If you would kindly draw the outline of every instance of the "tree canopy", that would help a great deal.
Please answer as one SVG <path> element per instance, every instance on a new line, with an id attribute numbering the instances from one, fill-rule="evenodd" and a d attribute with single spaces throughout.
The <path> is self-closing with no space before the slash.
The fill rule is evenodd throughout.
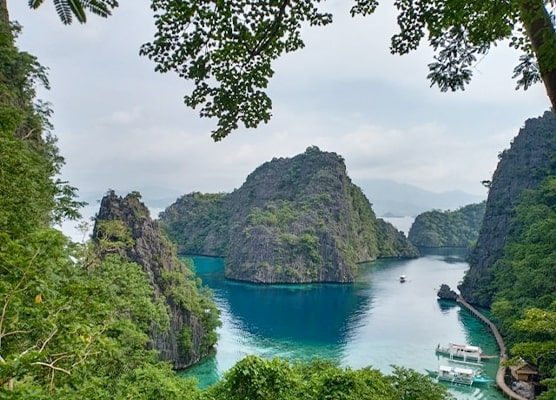
<path id="1" fill-rule="evenodd" d="M 304 25 L 320 26 L 332 23 L 332 14 L 319 11 L 320 0 L 306 0 L 293 2 L 289 0 L 257 1 L 250 0 L 202 2 L 175 0 L 154 0 L 152 4 L 157 30 L 153 41 L 142 46 L 140 53 L 155 61 L 158 72 L 172 71 L 194 83 L 193 91 L 185 96 L 185 103 L 192 108 L 200 107 L 200 116 L 218 119 L 217 128 L 212 131 L 212 138 L 217 141 L 225 137 L 242 123 L 248 129 L 270 120 L 272 103 L 266 91 L 270 79 L 274 73 L 272 63 L 282 55 L 305 47 L 300 31 Z M 554 5 L 552 0 L 505 0 L 495 1 L 473 0 L 397 0 L 393 3 L 398 10 L 397 20 L 400 31 L 391 38 L 390 52 L 402 55 L 416 49 L 426 40 L 436 53 L 429 67 L 428 79 L 443 91 L 463 90 L 472 78 L 472 69 L 478 59 L 488 52 L 490 48 L 505 40 L 522 53 L 514 72 L 518 87 L 527 88 L 543 79 L 552 103 L 556 105 L 556 50 L 556 34 L 546 7 Z M 350 9 L 351 16 L 366 16 L 373 13 L 378 5 L 378 0 L 355 0 Z"/>
<path id="2" fill-rule="evenodd" d="M 213 400 L 291 400 L 303 398 L 308 400 L 325 399 L 333 399 L 414 400 L 424 399 L 431 400 L 449 400 L 454 398 L 445 387 L 435 382 L 430 378 L 415 371 L 401 367 L 393 367 L 392 375 L 385 375 L 378 370 L 369 367 L 356 370 L 340 367 L 330 361 L 316 359 L 309 363 L 293 363 L 277 358 L 268 360 L 255 356 L 247 356 L 232 367 L 220 381 L 206 390 L 202 399 Z"/>
<path id="3" fill-rule="evenodd" d="M 200 108 L 200 117 L 217 119 L 217 126 L 212 132 L 213 140 L 219 141 L 238 128 L 240 123 L 247 128 L 253 128 L 271 119 L 272 101 L 265 90 L 274 73 L 273 62 L 285 53 L 296 51 L 305 46 L 301 33 L 303 25 L 322 26 L 332 23 L 333 14 L 319 10 L 323 0 L 276 0 L 268 1 L 248 0 L 199 2 L 191 0 L 153 0 L 151 4 L 157 29 L 154 40 L 141 46 L 140 53 L 154 61 L 158 72 L 173 72 L 194 83 L 193 89 L 184 98 L 185 104 L 193 109 Z M 398 9 L 397 23 L 400 30 L 391 37 L 390 49 L 392 54 L 407 54 L 426 42 L 434 51 L 427 78 L 442 91 L 464 90 L 472 78 L 474 65 L 493 47 L 504 41 L 521 53 L 513 75 L 517 82 L 516 88 L 528 88 L 535 83 L 543 81 L 552 106 L 556 107 L 556 34 L 553 23 L 554 0 L 499 0 L 495 1 L 473 0 L 394 0 L 394 6 Z M 74 17 L 82 23 L 87 21 L 87 11 L 106 18 L 118 4 L 118 0 L 52 0 L 63 24 L 71 24 Z M 354 0 L 349 11 L 352 16 L 367 16 L 373 13 L 379 5 L 378 0 Z M 29 0 L 29 7 L 37 9 L 45 0 Z"/>

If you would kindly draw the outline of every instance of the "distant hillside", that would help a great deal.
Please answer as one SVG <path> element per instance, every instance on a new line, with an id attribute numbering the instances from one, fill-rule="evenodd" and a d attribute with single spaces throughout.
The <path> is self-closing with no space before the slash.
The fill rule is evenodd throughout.
<path id="1" fill-rule="evenodd" d="M 412 185 L 398 183 L 393 181 L 372 179 L 361 179 L 356 182 L 370 201 L 377 216 L 416 216 L 426 211 L 439 210 L 455 210 L 466 205 L 479 203 L 485 200 L 487 196 L 480 196 L 474 195 L 460 191 L 448 191 L 439 193 L 425 190 Z"/>
<path id="2" fill-rule="evenodd" d="M 181 252 L 225 257 L 226 276 L 231 279 L 263 283 L 350 282 L 354 280 L 358 263 L 382 257 L 414 257 L 419 254 L 404 235 L 387 222 L 377 219 L 366 197 L 347 175 L 343 158 L 335 153 L 323 152 L 316 147 L 309 147 L 306 152 L 291 158 L 280 158 L 264 163 L 248 176 L 244 184 L 232 193 L 215 195 L 195 193 L 183 196 L 159 215 L 161 224 Z"/>
<path id="3" fill-rule="evenodd" d="M 468 205 L 455 211 L 441 211 L 435 210 L 426 212 L 417 216 L 409 232 L 408 237 L 413 244 L 420 247 L 456 247 L 469 248 L 476 242 L 482 222 L 486 206 L 486 200 L 480 203 Z"/>

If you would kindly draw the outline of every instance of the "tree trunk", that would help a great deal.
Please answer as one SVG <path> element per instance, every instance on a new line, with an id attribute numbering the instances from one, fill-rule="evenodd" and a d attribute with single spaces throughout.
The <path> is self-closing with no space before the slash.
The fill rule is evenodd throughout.
<path id="1" fill-rule="evenodd" d="M 529 38 L 539 66 L 541 77 L 544 83 L 546 91 L 551 103 L 553 111 L 556 111 L 556 34 L 550 17 L 544 5 L 543 0 L 522 0 L 520 7 L 520 17 Z"/>

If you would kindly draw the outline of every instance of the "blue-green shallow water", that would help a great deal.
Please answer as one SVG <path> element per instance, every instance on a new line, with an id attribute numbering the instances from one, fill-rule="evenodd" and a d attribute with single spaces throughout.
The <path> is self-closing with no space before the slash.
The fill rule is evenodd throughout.
<path id="1" fill-rule="evenodd" d="M 440 363 L 446 364 L 446 359 L 435 355 L 435 347 L 450 342 L 468 343 L 481 346 L 487 354 L 498 354 L 496 343 L 486 327 L 465 310 L 455 304 L 439 302 L 435 293 L 443 282 L 455 288 L 468 268 L 459 251 L 453 249 L 429 254 L 417 259 L 405 260 L 382 260 L 361 266 L 357 282 L 353 284 L 261 285 L 232 282 L 224 279 L 222 258 L 193 257 L 196 270 L 205 284 L 213 289 L 223 324 L 219 331 L 220 338 L 217 344 L 216 354 L 182 374 L 199 378 L 201 388 L 212 384 L 228 369 L 245 356 L 251 354 L 295 360 L 309 360 L 315 357 L 334 359 L 342 365 L 358 368 L 370 365 L 387 373 L 391 373 L 391 365 L 400 365 L 425 373 L 425 369 L 435 370 Z M 471 387 L 447 386 L 458 399 L 504 399 L 494 386 L 484 384 Z M 479 368 L 482 375 L 494 379 L 498 365 L 498 358 L 486 362 Z M 401 274 L 408 276 L 405 283 L 398 282 Z"/>

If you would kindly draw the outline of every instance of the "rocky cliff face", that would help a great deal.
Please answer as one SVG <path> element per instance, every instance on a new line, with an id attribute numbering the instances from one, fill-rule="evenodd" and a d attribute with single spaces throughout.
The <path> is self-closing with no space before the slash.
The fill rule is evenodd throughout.
<path id="1" fill-rule="evenodd" d="M 463 297 L 469 302 L 485 307 L 491 306 L 492 294 L 488 290 L 488 286 L 494 279 L 489 269 L 503 254 L 504 248 L 510 227 L 510 222 L 515 212 L 515 206 L 523 190 L 537 188 L 544 178 L 556 172 L 556 114 L 547 111 L 542 117 L 527 120 L 525 124 L 513 141 L 510 148 L 499 154 L 500 161 L 492 178 L 483 222 L 476 245 L 470 257 L 470 267 L 462 283 L 458 288 Z"/>
<path id="2" fill-rule="evenodd" d="M 139 193 L 132 193 L 123 198 L 110 191 L 102 200 L 93 232 L 93 239 L 97 244 L 100 257 L 110 253 L 116 253 L 130 261 L 135 262 L 141 266 L 154 290 L 157 300 L 164 301 L 170 320 L 169 330 L 161 332 L 153 326 L 151 334 L 152 348 L 158 350 L 161 359 L 171 362 L 176 369 L 185 368 L 197 362 L 208 353 L 216 338 L 214 330 L 218 315 L 216 308 L 210 297 L 200 293 L 193 273 L 178 259 L 171 244 L 161 233 L 158 223 L 150 218 L 149 211 L 141 201 Z M 182 293 L 187 288 L 187 299 Z"/>
<path id="3" fill-rule="evenodd" d="M 226 242 L 214 255 L 225 257 L 226 276 L 231 279 L 264 283 L 352 282 L 359 262 L 374 260 L 379 257 L 414 257 L 419 254 L 402 233 L 389 224 L 376 218 L 370 204 L 359 188 L 353 184 L 347 175 L 343 158 L 334 153 L 324 152 L 315 147 L 309 147 L 305 153 L 291 158 L 274 159 L 262 165 L 249 175 L 243 185 L 225 198 L 218 213 L 213 212 L 216 227 L 205 230 L 224 233 Z M 193 252 L 214 250 L 214 246 L 207 246 L 206 241 L 195 231 L 183 229 L 190 226 L 203 224 L 190 220 L 192 216 L 183 205 L 192 198 L 180 199 L 160 216 L 161 222 L 181 249 L 185 249 L 183 238 L 198 243 L 196 248 L 190 248 Z M 184 218 L 175 218 L 180 215 L 189 215 L 189 223 L 185 224 Z M 175 232 L 174 227 L 183 227 Z M 181 206 L 183 211 L 176 212 Z"/>

